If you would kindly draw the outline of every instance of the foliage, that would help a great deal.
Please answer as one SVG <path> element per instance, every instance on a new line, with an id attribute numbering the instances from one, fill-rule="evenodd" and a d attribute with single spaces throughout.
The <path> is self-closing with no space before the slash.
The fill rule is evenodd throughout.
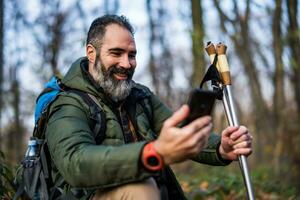
<path id="1" fill-rule="evenodd" d="M 188 199 L 197 200 L 203 199 L 208 200 L 218 200 L 227 199 L 229 200 L 246 199 L 246 190 L 244 184 L 243 179 L 238 167 L 234 166 L 226 167 L 197 166 L 192 165 L 192 167 L 188 167 L 189 171 L 179 171 L 177 174 L 181 185 Z M 251 178 L 256 199 L 272 199 L 276 200 L 283 199 L 296 199 L 298 190 L 294 187 L 274 178 L 274 169 L 270 166 L 262 166 L 251 171 Z"/>
<path id="2" fill-rule="evenodd" d="M 184 169 L 180 169 L 180 166 L 173 167 L 179 177 L 177 177 L 188 199 L 195 200 L 221 200 L 225 199 L 229 200 L 246 199 L 246 193 L 242 177 L 236 163 L 229 166 L 230 167 L 201 166 L 195 163 L 182 163 L 186 165 Z M 251 178 L 256 199 L 266 200 L 273 199 L 271 200 L 287 199 L 292 200 L 297 199 L 299 192 L 296 187 L 274 177 L 274 171 L 271 165 L 264 165 L 251 170 Z M 0 151 L 0 199 L 12 199 L 15 192 L 15 189 L 13 185 L 13 172 L 6 163 L 4 153 Z"/>
<path id="3" fill-rule="evenodd" d="M 12 199 L 13 195 L 15 191 L 13 184 L 13 177 L 14 179 L 13 173 L 5 162 L 5 158 L 4 153 L 0 151 L 0 199 Z"/>

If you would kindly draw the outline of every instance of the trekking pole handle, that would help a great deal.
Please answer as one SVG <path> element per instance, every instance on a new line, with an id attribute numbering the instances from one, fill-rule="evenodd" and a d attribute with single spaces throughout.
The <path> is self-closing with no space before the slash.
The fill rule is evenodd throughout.
<path id="1" fill-rule="evenodd" d="M 208 42 L 206 47 L 205 49 L 207 53 L 209 56 L 211 64 L 213 64 L 215 57 L 216 55 L 217 57 L 217 52 L 215 47 L 213 43 L 209 42 Z M 216 65 L 216 69 L 217 68 L 219 72 L 220 70 L 219 65 L 217 61 Z"/>
<path id="2" fill-rule="evenodd" d="M 218 57 L 219 72 L 221 75 L 223 84 L 226 85 L 231 85 L 231 79 L 229 67 L 226 55 L 227 46 L 221 43 L 220 43 L 216 46 L 216 50 Z"/>

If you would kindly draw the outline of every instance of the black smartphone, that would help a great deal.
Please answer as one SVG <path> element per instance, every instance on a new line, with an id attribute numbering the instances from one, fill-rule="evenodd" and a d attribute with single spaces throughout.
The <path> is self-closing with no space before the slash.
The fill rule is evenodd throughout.
<path id="1" fill-rule="evenodd" d="M 188 105 L 190 109 L 190 113 L 186 120 L 184 121 L 183 125 L 185 125 L 200 117 L 207 115 L 210 115 L 214 106 L 215 100 L 217 96 L 217 93 L 213 91 L 209 90 L 197 89 L 193 89 L 195 90 L 192 90 L 189 96 L 188 103 Z"/>

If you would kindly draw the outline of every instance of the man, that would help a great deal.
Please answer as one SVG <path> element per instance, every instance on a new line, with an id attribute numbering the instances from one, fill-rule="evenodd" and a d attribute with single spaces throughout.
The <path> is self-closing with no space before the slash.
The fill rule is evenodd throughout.
<path id="1" fill-rule="evenodd" d="M 212 121 L 210 116 L 200 117 L 182 128 L 178 126 L 189 114 L 189 107 L 185 104 L 173 114 L 148 88 L 136 83 L 132 79 L 136 65 L 136 47 L 132 27 L 124 16 L 106 15 L 95 20 L 89 29 L 86 48 L 86 57 L 78 59 L 72 66 L 62 81 L 64 85 L 93 95 L 97 100 L 105 114 L 106 129 L 104 141 L 97 145 L 90 126 L 89 109 L 80 97 L 68 91 L 61 93 L 51 107 L 46 136 L 47 142 L 53 163 L 52 168 L 52 176 L 59 191 L 63 191 L 61 198 L 92 199 L 184 199 L 183 193 L 171 170 L 169 165 L 190 159 L 212 165 L 226 165 L 235 160 L 239 154 L 250 155 L 252 150 L 251 146 L 252 138 L 248 131 L 245 127 L 229 127 L 224 130 L 221 137 L 210 133 L 212 129 Z M 147 111 L 151 111 L 151 117 Z"/>

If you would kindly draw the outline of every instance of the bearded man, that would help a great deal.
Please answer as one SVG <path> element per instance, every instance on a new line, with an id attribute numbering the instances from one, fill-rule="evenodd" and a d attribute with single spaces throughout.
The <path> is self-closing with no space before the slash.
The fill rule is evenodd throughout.
<path id="1" fill-rule="evenodd" d="M 182 162 L 188 159 L 192 159 L 200 163 L 212 165 L 226 165 L 237 159 L 238 155 L 250 156 L 252 149 L 251 144 L 252 138 L 246 127 L 228 127 L 222 132 L 221 136 L 212 134 L 212 120 L 210 116 L 201 117 L 182 127 L 178 125 L 184 121 L 189 114 L 189 107 L 184 105 L 174 113 L 163 103 L 147 87 L 133 81 L 132 78 L 137 65 L 136 58 L 137 53 L 133 28 L 124 16 L 106 15 L 94 20 L 88 32 L 86 47 L 86 56 L 75 61 L 61 82 L 66 86 L 92 95 L 105 114 L 104 119 L 106 126 L 103 139 L 100 143 L 95 140 L 94 134 L 90 127 L 90 116 L 89 108 L 79 96 L 67 91 L 61 93 L 51 106 L 50 115 L 46 132 L 46 139 L 52 161 L 52 178 L 55 184 L 54 192 L 60 191 L 59 195 L 51 195 L 58 199 L 137 199 L 141 200 L 172 199 L 186 199 L 172 171 L 169 166 L 174 163 Z"/>

